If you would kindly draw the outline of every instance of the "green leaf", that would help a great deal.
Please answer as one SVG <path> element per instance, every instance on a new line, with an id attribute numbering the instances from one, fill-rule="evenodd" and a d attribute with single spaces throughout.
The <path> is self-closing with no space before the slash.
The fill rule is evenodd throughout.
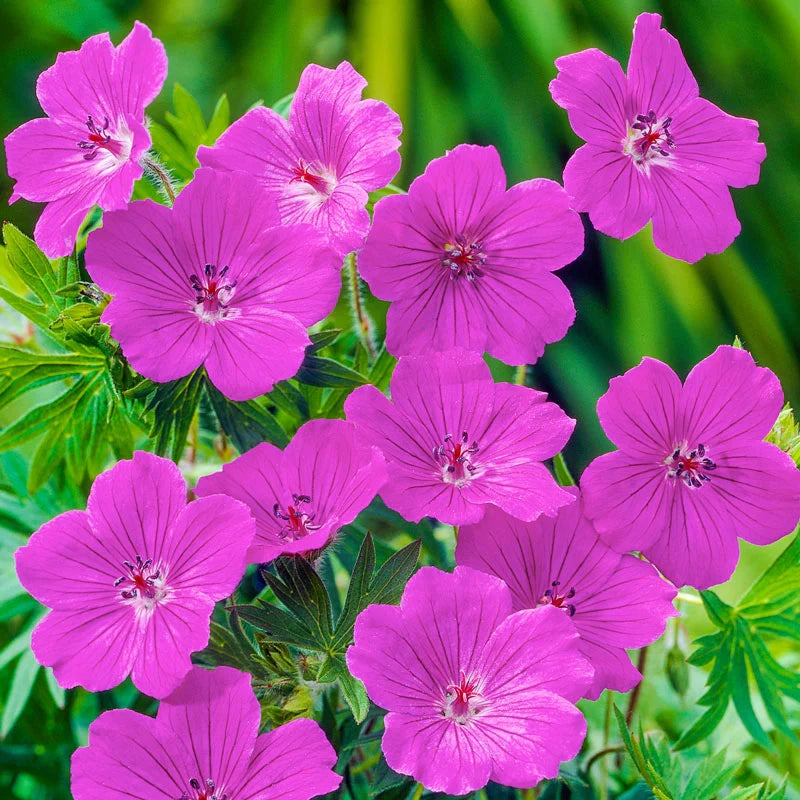
<path id="1" fill-rule="evenodd" d="M 27 703 L 40 667 L 31 650 L 27 649 L 22 654 L 17 662 L 12 679 L 9 694 L 6 699 L 0 723 L 0 739 L 5 738 L 15 724 Z"/>
<path id="2" fill-rule="evenodd" d="M 155 440 L 154 449 L 157 454 L 164 455 L 169 451 L 172 459 L 177 462 L 181 457 L 186 446 L 189 431 L 198 407 L 204 386 L 204 376 L 202 368 L 181 379 L 162 384 L 149 383 L 147 387 L 136 386 L 135 390 L 138 396 L 146 388 L 150 389 L 147 409 L 153 416 L 153 421 L 149 436 Z"/>
<path id="3" fill-rule="evenodd" d="M 227 94 L 222 94 L 218 100 L 213 112 L 206 132 L 205 143 L 210 146 L 214 144 L 216 140 L 230 125 L 231 119 L 230 110 L 230 106 Z"/>
<path id="4" fill-rule="evenodd" d="M 383 188 L 370 192 L 368 198 L 367 209 L 371 216 L 374 211 L 374 207 L 376 203 L 385 197 L 396 194 L 405 194 L 406 192 L 401 188 L 391 184 Z"/>
<path id="5" fill-rule="evenodd" d="M 263 633 L 267 641 L 288 645 L 304 650 L 321 650 L 321 644 L 317 636 L 315 626 L 309 627 L 306 622 L 298 619 L 286 611 L 273 605 L 260 602 L 256 605 L 245 605 L 236 607 L 241 619 Z"/>
<path id="6" fill-rule="evenodd" d="M 327 329 L 310 334 L 311 344 L 306 347 L 306 354 L 313 354 L 324 348 L 333 344 L 342 332 L 342 329 Z"/>
<path id="7" fill-rule="evenodd" d="M 558 453 L 553 459 L 555 474 L 557 482 L 560 486 L 575 486 L 575 482 L 568 467 L 564 458 L 563 453 Z"/>
<path id="8" fill-rule="evenodd" d="M 65 301 L 56 294 L 57 286 L 56 275 L 52 264 L 36 245 L 34 241 L 19 231 L 13 224 L 6 222 L 3 226 L 3 234 L 9 263 L 19 277 L 37 298 L 44 310 L 55 311 L 65 306 Z"/>
<path id="9" fill-rule="evenodd" d="M 731 607 L 721 601 L 714 592 L 707 590 L 700 593 L 701 599 L 708 615 L 710 620 L 719 628 L 724 628 L 726 624 L 730 619 L 731 613 Z"/>
<path id="10" fill-rule="evenodd" d="M 408 776 L 397 773 L 390 768 L 385 760 L 385 756 L 381 753 L 380 759 L 375 767 L 372 771 L 372 781 L 369 791 L 369 795 L 373 797 L 383 792 L 406 784 L 410 787 L 414 780 Z"/>
<path id="11" fill-rule="evenodd" d="M 293 92 L 283 97 L 271 106 L 273 110 L 280 115 L 288 119 L 290 107 L 295 93 Z"/>
<path id="12" fill-rule="evenodd" d="M 369 383 L 368 378 L 334 360 L 314 355 L 306 355 L 295 377 L 298 381 L 307 385 L 319 387 L 344 388 L 351 389 Z"/>
<path id="13" fill-rule="evenodd" d="M 221 428 L 232 441 L 241 454 L 260 443 L 266 441 L 282 448 L 288 444 L 289 438 L 274 416 L 256 400 L 237 402 L 228 399 L 209 382 L 206 382 L 207 395 L 219 422 Z"/>
<path id="14" fill-rule="evenodd" d="M 338 680 L 342 693 L 351 711 L 356 722 L 360 724 L 366 717 L 369 711 L 370 702 L 362 682 L 350 674 L 342 656 L 331 660 L 326 674 L 333 680 Z"/>

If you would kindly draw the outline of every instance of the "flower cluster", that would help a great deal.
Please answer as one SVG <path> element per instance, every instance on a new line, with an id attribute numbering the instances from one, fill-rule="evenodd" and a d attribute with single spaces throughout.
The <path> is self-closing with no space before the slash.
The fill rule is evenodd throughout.
<path id="1" fill-rule="evenodd" d="M 374 385 L 359 386 L 344 402 L 345 419 L 313 419 L 300 426 L 284 450 L 264 441 L 200 480 L 191 494 L 174 463 L 141 450 L 95 478 L 85 511 L 68 511 L 42 526 L 16 554 L 17 574 L 27 590 L 50 610 L 31 636 L 33 652 L 63 686 L 105 691 L 130 676 L 138 689 L 162 701 L 155 719 L 127 710 L 106 711 L 90 726 L 89 745 L 74 753 L 72 790 L 76 800 L 158 796 L 175 800 L 306 799 L 337 789 L 336 755 L 317 722 L 300 718 L 259 736 L 261 713 L 247 674 L 225 667 L 204 671 L 190 657 L 207 646 L 214 604 L 233 595 L 249 564 L 304 557 L 313 565 L 376 496 L 413 524 L 427 517 L 456 527 L 455 571 L 424 567 L 407 583 L 399 606 L 373 604 L 359 614 L 345 662 L 385 712 L 382 746 L 389 767 L 440 793 L 463 794 L 496 782 L 523 789 L 558 774 L 559 764 L 578 755 L 587 729 L 576 701 L 634 687 L 642 677 L 625 652 L 658 640 L 675 611 L 676 584 L 705 588 L 730 577 L 738 558 L 737 536 L 764 545 L 792 531 L 800 515 L 800 475 L 789 456 L 765 440 L 784 403 L 778 378 L 741 349 L 722 347 L 694 368 L 683 385 L 669 366 L 650 358 L 612 382 L 597 404 L 600 423 L 618 450 L 595 459 L 582 476 L 580 489 L 560 486 L 544 463 L 562 452 L 576 423 L 542 391 L 493 380 L 486 353 L 512 366 L 532 364 L 576 319 L 571 293 L 554 273 L 582 255 L 584 210 L 598 230 L 625 239 L 652 219 L 656 246 L 688 262 L 729 246 L 739 229 L 728 188 L 755 184 L 765 152 L 755 122 L 730 116 L 703 99 L 677 44 L 652 13 L 637 18 L 628 72 L 598 49 L 561 57 L 551 93 L 585 143 L 566 164 L 564 185 L 538 178 L 509 187 L 496 148 L 462 144 L 432 161 L 406 192 L 384 196 L 368 214 L 369 193 L 387 186 L 399 169 L 400 119 L 385 103 L 361 97 L 367 83 L 349 63 L 304 69 L 286 119 L 270 108 L 254 107 L 197 156 L 201 166 L 169 207 L 149 200 L 129 201 L 151 145 L 144 110 L 166 79 L 165 49 L 140 22 L 117 49 L 104 33 L 58 59 L 39 79 L 37 94 L 47 117 L 24 124 L 5 139 L 13 197 L 46 203 L 35 239 L 50 257 L 70 253 L 89 209 L 104 209 L 103 224 L 88 234 L 84 267 L 107 299 L 101 316 L 131 369 L 159 384 L 199 371 L 234 404 L 254 400 L 298 373 L 311 340 L 307 329 L 325 319 L 338 303 L 343 258 L 350 253 L 375 297 L 389 301 L 385 348 L 398 358 L 388 397 Z"/>

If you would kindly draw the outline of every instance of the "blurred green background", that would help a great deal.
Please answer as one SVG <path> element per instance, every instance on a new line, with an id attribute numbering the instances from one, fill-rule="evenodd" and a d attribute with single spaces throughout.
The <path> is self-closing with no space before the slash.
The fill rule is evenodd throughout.
<path id="1" fill-rule="evenodd" d="M 144 20 L 165 43 L 169 57 L 168 82 L 149 114 L 162 120 L 175 80 L 189 90 L 209 114 L 220 92 L 228 93 L 234 118 L 260 98 L 269 105 L 293 90 L 304 66 L 311 61 L 331 66 L 347 58 L 369 79 L 368 95 L 387 101 L 403 118 L 403 168 L 395 182 L 405 187 L 431 160 L 462 141 L 497 145 L 511 182 L 540 176 L 560 180 L 563 164 L 580 142 L 570 130 L 566 114 L 552 102 L 548 90 L 557 55 L 597 46 L 627 64 L 633 18 L 643 10 L 662 12 L 666 26 L 679 40 L 705 96 L 732 114 L 758 119 L 768 152 L 759 186 L 733 192 L 743 231 L 733 247 L 692 267 L 665 257 L 653 248 L 649 228 L 625 244 L 587 230 L 586 254 L 560 273 L 575 296 L 579 319 L 564 341 L 550 347 L 533 372 L 533 383 L 551 391 L 580 422 L 567 454 L 578 471 L 607 445 L 594 416 L 594 405 L 609 379 L 649 355 L 668 361 L 681 373 L 737 332 L 759 362 L 778 372 L 789 400 L 800 400 L 800 368 L 796 357 L 800 328 L 794 300 L 800 287 L 796 256 L 800 251 L 800 112 L 796 80 L 800 70 L 800 3 L 795 0 L 716 0 L 647 2 L 633 0 L 452 0 L 434 2 L 387 0 L 256 2 L 245 0 L 181 0 L 133 2 L 5 0 L 0 11 L 3 34 L 0 76 L 3 134 L 40 113 L 34 91 L 36 77 L 63 50 L 76 48 L 85 37 L 107 29 L 118 43 L 136 18 Z M 3 216 L 30 233 L 40 209 L 23 201 L 3 211 Z M 10 196 L 10 183 L 2 170 L 0 202 Z"/>
<path id="2" fill-rule="evenodd" d="M 705 96 L 731 114 L 758 119 L 768 152 L 759 186 L 733 192 L 743 232 L 729 251 L 691 266 L 662 255 L 653 247 L 649 227 L 625 244 L 594 233 L 587 222 L 585 255 L 559 273 L 574 295 L 579 317 L 564 341 L 551 346 L 530 373 L 528 383 L 548 390 L 579 423 L 566 455 L 576 477 L 591 459 L 610 448 L 596 420 L 595 403 L 612 378 L 648 355 L 667 361 L 681 374 L 737 333 L 759 362 L 778 373 L 789 401 L 800 404 L 800 320 L 795 310 L 800 283 L 796 262 L 800 247 L 800 117 L 796 79 L 800 72 L 800 2 L 796 0 L 652 0 L 438 0 L 379 0 L 264 2 L 249 0 L 168 0 L 141 2 L 6 0 L 0 5 L 2 135 L 41 113 L 34 92 L 37 75 L 52 64 L 58 51 L 74 49 L 89 35 L 107 30 L 118 44 L 138 17 L 167 45 L 170 74 L 160 97 L 148 112 L 162 122 L 175 81 L 187 88 L 209 116 L 220 93 L 228 94 L 234 119 L 259 99 L 269 105 L 293 91 L 303 67 L 311 61 L 332 67 L 346 58 L 369 80 L 368 95 L 388 102 L 403 118 L 403 168 L 395 183 L 404 187 L 433 159 L 464 140 L 498 147 L 511 183 L 539 176 L 559 180 L 565 162 L 580 143 L 548 93 L 556 56 L 596 46 L 626 64 L 634 17 L 642 11 L 660 11 L 665 25 L 679 40 Z M 76 692 L 68 714 L 52 715 L 52 702 L 42 680 L 11 741 L 0 748 L 0 773 L 32 744 L 46 739 L 62 742 L 57 753 L 42 745 L 25 751 L 32 771 L 55 770 L 66 787 L 68 756 L 100 709 L 126 703 L 125 688 L 95 698 Z M 642 697 L 648 718 L 668 730 L 698 716 L 692 702 L 676 701 L 663 675 L 664 646 L 658 644 Z M 714 747 L 734 741 L 733 758 L 746 753 L 753 777 L 777 777 L 800 766 L 793 748 L 769 755 L 748 743 L 734 716 Z M 742 564 L 719 595 L 733 602 L 786 544 L 765 548 L 744 545 Z M 3 165 L 0 175 L 1 216 L 31 234 L 40 208 L 23 201 L 5 208 L 12 189 Z M 709 629 L 704 615 L 692 607 L 687 623 L 689 638 Z M 44 797 L 36 786 L 15 777 L 15 797 Z M 699 697 L 706 673 L 693 668 L 689 698 Z M 7 696 L 10 669 L 0 672 L 0 696 Z M 590 725 L 601 725 L 602 709 L 590 710 Z M 3 562 L 19 541 L 8 540 Z M 48 715 L 39 721 L 35 707 Z"/>

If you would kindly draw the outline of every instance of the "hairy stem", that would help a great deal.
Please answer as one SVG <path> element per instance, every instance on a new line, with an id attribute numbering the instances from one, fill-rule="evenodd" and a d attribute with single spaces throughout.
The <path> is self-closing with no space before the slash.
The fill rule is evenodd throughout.
<path id="1" fill-rule="evenodd" d="M 165 169 L 159 165 L 156 161 L 146 156 L 142 158 L 141 163 L 144 169 L 152 173 L 159 181 L 165 193 L 170 200 L 170 204 L 174 204 L 176 196 L 172 182 L 169 175 Z"/>
<path id="2" fill-rule="evenodd" d="M 349 293 L 351 309 L 359 337 L 367 351 L 371 361 L 378 357 L 372 334 L 374 327 L 373 322 L 364 308 L 360 278 L 358 272 L 355 253 L 350 253 L 345 258 L 344 267 L 347 271 L 349 282 Z"/>

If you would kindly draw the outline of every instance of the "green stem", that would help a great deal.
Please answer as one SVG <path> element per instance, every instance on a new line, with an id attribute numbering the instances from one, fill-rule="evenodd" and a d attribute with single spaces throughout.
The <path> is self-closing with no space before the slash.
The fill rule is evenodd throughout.
<path id="1" fill-rule="evenodd" d="M 698 597 L 694 595 L 683 592 L 678 592 L 677 596 L 677 600 L 685 602 L 694 605 L 701 606 L 703 605 L 702 600 Z"/>
<path id="2" fill-rule="evenodd" d="M 637 664 L 637 669 L 642 676 L 642 680 L 635 686 L 631 695 L 625 718 L 626 724 L 630 729 L 631 724 L 639 699 L 641 687 L 644 681 L 645 670 L 647 657 L 648 646 L 644 646 L 639 652 Z"/>
<path id="3" fill-rule="evenodd" d="M 518 385 L 525 386 L 526 382 L 528 367 L 527 363 L 517 367 L 515 372 L 514 383 Z"/>

